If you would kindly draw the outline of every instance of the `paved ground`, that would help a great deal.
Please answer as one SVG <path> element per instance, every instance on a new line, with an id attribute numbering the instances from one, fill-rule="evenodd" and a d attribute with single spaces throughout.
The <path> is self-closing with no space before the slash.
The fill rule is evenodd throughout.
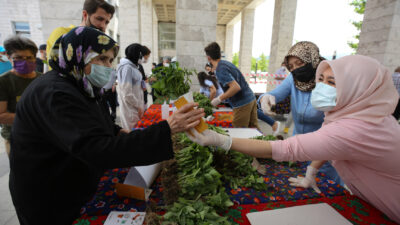
<path id="1" fill-rule="evenodd" d="M 11 200 L 8 184 L 9 176 L 9 162 L 7 154 L 5 153 L 5 149 L 4 142 L 2 138 L 0 138 L 0 197 L 0 225 L 19 225 L 18 219 L 17 219 L 14 207 Z M 259 124 L 261 131 L 265 134 L 271 134 L 272 130 L 270 126 L 264 122 L 259 120 Z M 119 122 L 118 113 L 117 114 L 117 123 Z M 289 132 L 292 133 L 293 125 Z M 152 102 L 149 102 L 149 106 L 152 103 Z M 151 97 L 149 96 L 150 101 L 151 101 Z"/>

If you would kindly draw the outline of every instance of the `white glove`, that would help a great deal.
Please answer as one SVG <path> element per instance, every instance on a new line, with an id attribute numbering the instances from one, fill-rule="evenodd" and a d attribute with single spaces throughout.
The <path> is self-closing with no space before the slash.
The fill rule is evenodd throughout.
<path id="1" fill-rule="evenodd" d="M 267 94 L 263 96 L 260 101 L 261 105 L 261 108 L 264 114 L 269 115 L 276 115 L 276 113 L 272 112 L 271 109 L 272 106 L 276 105 L 275 98 L 276 97 L 268 94 Z"/>
<path id="2" fill-rule="evenodd" d="M 221 100 L 219 96 L 218 97 L 213 99 L 211 102 L 211 104 L 215 107 L 221 103 Z"/>
<path id="3" fill-rule="evenodd" d="M 310 187 L 314 189 L 314 191 L 318 193 L 319 194 L 321 193 L 320 189 L 317 186 L 315 178 L 316 178 L 316 174 L 318 173 L 318 170 L 311 166 L 309 166 L 307 167 L 306 176 L 304 177 L 299 177 L 299 176 L 296 178 L 293 177 L 289 178 L 290 185 L 297 187 L 310 188 Z"/>
<path id="4" fill-rule="evenodd" d="M 232 142 L 232 138 L 229 136 L 223 135 L 218 133 L 214 131 L 208 130 L 208 129 L 200 133 L 196 130 L 193 127 L 190 131 L 194 136 L 187 132 L 186 133 L 190 140 L 202 146 L 214 146 L 219 147 L 227 151 L 231 148 Z"/>
<path id="5" fill-rule="evenodd" d="M 210 115 L 206 118 L 204 119 L 207 121 L 211 121 L 215 118 L 211 115 Z"/>

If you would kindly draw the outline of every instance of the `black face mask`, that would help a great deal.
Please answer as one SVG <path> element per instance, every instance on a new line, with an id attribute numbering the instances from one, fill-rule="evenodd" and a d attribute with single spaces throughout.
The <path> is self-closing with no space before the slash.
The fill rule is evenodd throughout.
<path id="1" fill-rule="evenodd" d="M 214 75 L 214 72 L 210 71 L 207 73 L 211 76 Z"/>
<path id="2" fill-rule="evenodd" d="M 314 79 L 315 79 L 315 77 L 316 69 L 313 68 L 311 63 L 309 63 L 305 65 L 292 71 L 291 73 L 292 73 L 294 79 L 301 82 L 308 82 Z"/>
<path id="3" fill-rule="evenodd" d="M 98 30 L 101 31 L 103 31 L 101 29 L 93 25 L 90 20 L 90 18 L 89 16 L 87 22 L 88 20 L 87 25 L 87 26 Z"/>

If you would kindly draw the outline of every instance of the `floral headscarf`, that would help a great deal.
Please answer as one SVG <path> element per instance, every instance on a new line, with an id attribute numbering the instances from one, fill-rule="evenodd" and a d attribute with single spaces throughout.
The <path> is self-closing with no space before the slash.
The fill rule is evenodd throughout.
<path id="1" fill-rule="evenodd" d="M 314 69 L 316 69 L 321 61 L 325 59 L 319 55 L 319 48 L 314 43 L 307 41 L 301 41 L 292 46 L 285 57 L 284 62 L 287 68 L 289 69 L 288 60 L 289 57 L 292 56 L 298 57 L 300 59 L 305 63 L 310 63 Z M 315 86 L 315 80 L 313 79 L 312 78 L 310 82 L 301 82 L 297 80 L 295 80 L 295 84 L 296 88 L 302 91 L 311 91 Z"/>
<path id="2" fill-rule="evenodd" d="M 88 96 L 95 97 L 97 89 L 91 85 L 88 81 L 84 72 L 84 67 L 95 57 L 115 47 L 117 53 L 118 47 L 116 43 L 113 39 L 102 32 L 96 29 L 88 27 L 82 27 L 82 26 L 73 29 L 69 32 L 58 39 L 54 45 L 50 55 L 49 65 L 63 77 L 72 78 L 77 82 L 79 87 L 83 89 Z"/>

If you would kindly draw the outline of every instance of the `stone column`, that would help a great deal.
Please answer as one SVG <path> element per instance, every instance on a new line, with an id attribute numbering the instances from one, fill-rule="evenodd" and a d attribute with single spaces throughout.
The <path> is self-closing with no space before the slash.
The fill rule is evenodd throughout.
<path id="1" fill-rule="evenodd" d="M 271 40 L 270 56 L 269 63 L 269 73 L 273 73 L 280 67 L 285 55 L 286 55 L 293 43 L 293 37 L 295 20 L 296 14 L 297 0 L 275 0 L 274 16 L 272 37 Z"/>
<path id="2" fill-rule="evenodd" d="M 234 29 L 234 25 L 227 24 L 229 25 L 226 26 L 225 41 L 225 58 L 226 60 L 231 62 L 232 61 L 233 53 L 233 41 Z"/>
<path id="3" fill-rule="evenodd" d="M 400 19 L 400 1 L 395 0 L 377 1 L 373 1 L 369 0 L 366 4 L 358 49 L 357 54 L 369 56 L 375 58 L 388 68 L 392 73 L 396 67 L 400 66 Z"/>
<path id="4" fill-rule="evenodd" d="M 140 43 L 141 36 L 139 30 L 140 32 L 140 23 L 139 16 L 140 18 L 139 9 L 139 0 L 120 0 L 119 3 L 120 7 L 119 8 L 119 23 L 120 45 L 121 57 L 125 57 L 125 51 L 126 47 L 133 43 Z"/>
<path id="5" fill-rule="evenodd" d="M 254 21 L 255 9 L 251 8 L 252 9 L 245 9 L 240 13 L 242 13 L 241 22 L 240 48 L 239 51 L 239 68 L 243 74 L 250 73 L 251 71 L 251 67 L 252 49 L 253 41 Z"/>
<path id="6" fill-rule="evenodd" d="M 217 11 L 218 0 L 176 0 L 176 50 L 177 60 L 181 66 L 191 69 L 195 69 L 199 72 L 204 70 L 204 66 L 207 62 L 206 56 L 204 51 L 204 47 L 211 42 L 216 41 Z M 199 86 L 197 76 L 193 75 L 192 78 L 192 90 L 198 90 Z"/>
<path id="7" fill-rule="evenodd" d="M 140 44 L 144 45 L 149 48 L 152 52 L 153 55 L 153 9 L 152 0 L 139 0 L 140 4 L 139 11 L 140 9 L 140 19 L 139 17 L 140 25 Z M 152 61 L 152 57 L 150 57 L 148 61 L 148 63 L 143 64 L 143 67 L 146 75 L 150 73 L 151 71 Z"/>
<path id="8" fill-rule="evenodd" d="M 158 19 L 154 7 L 153 9 L 153 19 L 152 23 L 153 29 L 153 41 L 151 59 L 151 63 L 155 62 L 156 63 L 160 62 L 159 61 L 158 43 Z"/>
<path id="9" fill-rule="evenodd" d="M 226 26 L 224 25 L 217 25 L 216 30 L 216 41 L 220 46 L 222 53 L 223 51 L 223 56 L 225 56 L 225 41 L 226 33 L 225 35 L 226 30 Z"/>

